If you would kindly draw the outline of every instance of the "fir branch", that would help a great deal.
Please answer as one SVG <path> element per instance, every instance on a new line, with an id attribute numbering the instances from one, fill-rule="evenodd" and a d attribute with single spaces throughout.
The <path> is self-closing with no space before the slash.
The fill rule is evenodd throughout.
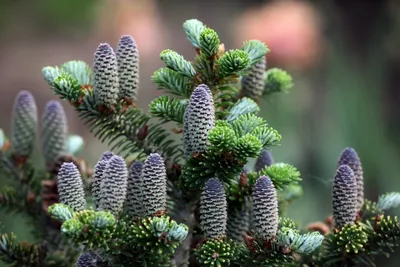
<path id="1" fill-rule="evenodd" d="M 257 40 L 251 40 L 245 42 L 243 47 L 242 49 L 248 54 L 250 59 L 251 59 L 250 66 L 252 66 L 261 60 L 261 58 L 266 56 L 270 51 L 268 47 L 263 43 Z"/>
<path id="2" fill-rule="evenodd" d="M 382 210 L 387 210 L 389 209 L 398 207 L 400 204 L 400 193 L 398 192 L 390 192 L 392 193 L 387 193 L 383 195 L 380 196 L 377 203 L 376 208 Z"/>
<path id="3" fill-rule="evenodd" d="M 250 66 L 251 60 L 249 56 L 245 51 L 237 49 L 238 50 L 231 50 L 224 53 L 222 57 L 218 59 L 217 64 L 216 73 L 217 77 L 221 78 L 221 79 L 230 77 L 231 76 L 239 76 Z"/>
<path id="4" fill-rule="evenodd" d="M 293 166 L 289 164 L 285 163 L 277 163 L 265 168 L 258 172 L 251 172 L 247 174 L 248 179 L 250 184 L 254 184 L 256 179 L 262 175 L 267 176 L 271 179 L 274 185 L 277 189 L 281 190 L 287 186 L 294 185 L 301 181 L 300 172 Z"/>
<path id="5" fill-rule="evenodd" d="M 27 209 L 24 201 L 21 201 L 21 195 L 16 193 L 17 192 L 14 187 L 10 186 L 2 186 L 0 189 L 0 208 L 4 208 L 7 210 L 13 211 L 22 212 Z"/>
<path id="6" fill-rule="evenodd" d="M 200 248 L 195 251 L 196 258 L 199 265 L 203 267 L 214 266 L 229 266 L 232 258 L 233 258 L 233 248 L 230 243 L 219 240 L 212 239 L 202 244 Z"/>
<path id="7" fill-rule="evenodd" d="M 185 21 L 183 25 L 183 28 L 186 34 L 187 38 L 195 48 L 200 46 L 199 41 L 200 35 L 201 33 L 206 27 L 203 23 L 196 19 L 192 19 Z"/>
<path id="8" fill-rule="evenodd" d="M 180 73 L 185 76 L 189 78 L 191 78 L 195 76 L 196 72 L 191 63 L 185 60 L 183 56 L 172 50 L 168 49 L 167 49 L 163 51 L 162 51 L 160 55 L 161 60 L 165 63 L 167 67 Z"/>
<path id="9" fill-rule="evenodd" d="M 121 154 L 125 155 L 141 153 L 149 154 L 154 151 L 159 151 L 166 160 L 170 160 L 174 162 L 183 154 L 178 145 L 175 141 L 169 138 L 169 133 L 159 125 L 150 122 L 150 117 L 145 114 L 142 110 L 131 107 L 125 110 L 119 107 L 118 112 L 106 115 L 98 110 L 92 91 L 85 91 L 82 102 L 75 108 L 80 118 L 88 125 L 91 132 L 103 142 L 107 142 L 110 147 L 117 150 Z M 64 88 L 58 88 L 56 84 L 55 93 L 60 95 L 60 97 L 72 102 L 76 101 L 75 96 L 69 91 Z"/>
<path id="10" fill-rule="evenodd" d="M 71 61 L 67 62 L 61 66 L 61 71 L 67 73 L 73 77 L 79 84 L 84 85 L 88 85 L 92 83 L 92 72 L 90 68 L 85 62 L 81 61 Z M 55 72 L 54 76 L 58 76 Z M 49 79 L 53 79 L 54 81 L 54 78 L 47 78 Z"/>
<path id="11" fill-rule="evenodd" d="M 164 67 L 156 71 L 151 78 L 153 82 L 157 85 L 158 89 L 162 89 L 177 96 L 185 98 L 190 98 L 191 92 L 191 87 L 192 88 L 190 79 L 178 72 L 174 70 Z"/>
<path id="12" fill-rule="evenodd" d="M 265 86 L 263 92 L 264 95 L 268 95 L 277 92 L 282 92 L 287 93 L 293 86 L 292 76 L 285 71 L 277 68 L 272 68 L 267 71 L 265 75 Z"/>
<path id="13" fill-rule="evenodd" d="M 229 111 L 229 115 L 226 118 L 227 121 L 232 122 L 238 118 L 239 117 L 246 114 L 257 114 L 260 110 L 259 106 L 255 103 L 252 99 L 244 97 L 245 98 L 242 98 L 233 105 Z"/>
<path id="14" fill-rule="evenodd" d="M 168 96 L 162 96 L 155 99 L 150 103 L 149 107 L 149 111 L 153 116 L 161 119 L 163 123 L 171 121 L 177 122 L 179 124 L 183 124 L 185 110 L 188 104 L 186 100 L 179 100 L 172 98 Z"/>
<path id="15" fill-rule="evenodd" d="M 208 58 L 206 54 L 201 54 L 195 58 L 193 64 L 193 65 L 196 70 L 198 74 L 198 79 L 203 83 L 209 85 L 213 85 L 216 83 L 216 79 L 214 71 L 213 62 L 210 61 L 209 56 Z"/>
<path id="16" fill-rule="evenodd" d="M 3 233 L 0 237 L 0 257 L 5 263 L 14 265 L 15 266 L 20 266 L 41 267 L 45 266 L 44 262 L 46 255 L 46 248 L 41 245 L 37 245 L 29 244 L 26 242 L 19 243 L 16 239 L 16 237 L 14 234 L 8 235 Z"/>
<path id="17" fill-rule="evenodd" d="M 300 254 L 304 254 L 306 255 L 311 253 L 321 246 L 322 242 L 325 238 L 318 232 L 313 232 L 300 235 L 297 231 L 287 227 L 282 227 L 279 231 L 276 238 L 277 240 L 277 244 L 285 248 L 290 248 L 291 250 Z"/>
<path id="18" fill-rule="evenodd" d="M 400 234 L 400 224 L 397 217 L 395 217 L 380 215 L 382 216 L 376 216 L 372 221 L 368 221 L 364 226 L 364 229 L 368 235 L 368 241 L 365 247 L 368 256 L 373 259 L 375 256 L 380 254 L 389 257 L 389 252 L 394 252 L 394 248 L 399 246 Z"/>
<path id="19" fill-rule="evenodd" d="M 218 35 L 214 30 L 207 28 L 200 33 L 199 40 L 199 47 L 202 53 L 203 53 L 208 57 L 213 57 L 218 52 L 219 44 L 220 46 L 220 41 Z"/>

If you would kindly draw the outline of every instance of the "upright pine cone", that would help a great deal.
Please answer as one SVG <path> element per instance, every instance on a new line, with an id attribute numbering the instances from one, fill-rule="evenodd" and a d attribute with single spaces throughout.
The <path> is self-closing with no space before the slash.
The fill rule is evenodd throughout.
<path id="1" fill-rule="evenodd" d="M 237 241 L 238 242 L 243 242 L 243 237 L 247 232 L 249 228 L 249 212 L 246 205 L 237 210 L 231 210 L 228 212 L 227 229 L 227 236 L 233 240 Z"/>
<path id="2" fill-rule="evenodd" d="M 41 143 L 42 141 L 42 152 L 45 159 L 46 164 L 50 169 L 56 159 L 60 156 L 66 154 L 67 148 L 67 134 L 68 130 L 67 119 L 63 108 L 59 101 L 49 101 L 46 106 L 42 118 Z"/>
<path id="3" fill-rule="evenodd" d="M 77 267 L 96 267 L 96 260 L 95 256 L 88 252 L 80 255 L 77 261 L 76 266 Z"/>
<path id="4" fill-rule="evenodd" d="M 13 109 L 12 118 L 11 143 L 14 155 L 19 156 L 29 156 L 32 151 L 35 142 L 37 127 L 37 109 L 36 105 L 35 100 L 31 93 L 27 91 L 20 91 L 15 100 Z"/>
<path id="5" fill-rule="evenodd" d="M 215 121 L 215 112 L 213 98 L 212 94 L 210 90 L 207 85 L 201 84 L 194 90 L 190 98 L 189 104 L 185 112 L 183 130 L 183 138 L 184 146 L 186 150 L 184 155 L 190 155 L 194 152 L 204 152 L 206 148 L 208 140 L 208 132 L 214 127 Z"/>
<path id="6" fill-rule="evenodd" d="M 143 181 L 141 174 L 143 169 L 144 163 L 136 161 L 131 164 L 128 179 L 127 199 L 126 202 L 127 210 L 128 214 L 135 218 L 140 218 L 143 214 L 143 208 L 142 204 L 143 200 L 143 195 L 142 191 Z"/>
<path id="7" fill-rule="evenodd" d="M 193 151 L 191 145 L 191 138 L 189 133 L 190 125 L 189 121 L 190 109 L 190 105 L 188 105 L 185 110 L 184 114 L 183 125 L 183 146 L 184 154 L 187 156 L 191 155 L 192 151 Z"/>
<path id="8" fill-rule="evenodd" d="M 340 228 L 348 224 L 353 224 L 356 219 L 357 213 L 357 186 L 353 171 L 348 165 L 341 165 L 337 170 L 334 178 L 333 185 L 333 194 L 332 198 L 333 214 L 334 221 L 337 228 Z"/>
<path id="9" fill-rule="evenodd" d="M 76 211 L 80 211 L 86 209 L 86 204 L 85 193 L 82 179 L 80 174 L 77 168 L 74 163 L 64 163 L 61 167 L 58 174 L 57 184 L 59 196 L 60 203 L 62 203 L 71 207 Z"/>
<path id="10" fill-rule="evenodd" d="M 357 206 L 356 208 L 358 212 L 361 208 L 363 204 L 364 200 L 364 184 L 363 171 L 361 163 L 357 153 L 353 148 L 345 148 L 343 152 L 341 154 L 339 159 L 338 166 L 343 165 L 348 165 L 352 170 L 354 174 L 357 184 Z"/>
<path id="11" fill-rule="evenodd" d="M 106 168 L 107 163 L 110 158 L 113 157 L 113 153 L 108 151 L 103 153 L 100 159 L 96 165 L 95 164 L 94 171 L 92 177 L 92 185 L 91 190 L 93 198 L 93 202 L 95 210 L 98 210 L 101 200 L 101 183 L 104 177 L 104 172 Z"/>
<path id="12" fill-rule="evenodd" d="M 227 204 L 225 192 L 222 183 L 216 178 L 210 178 L 206 183 L 202 192 L 200 200 L 200 223 L 204 232 L 205 237 L 210 238 L 216 238 L 224 236 L 226 232 L 227 218 Z"/>
<path id="13" fill-rule="evenodd" d="M 137 92 L 139 85 L 139 52 L 135 42 L 133 38 L 128 35 L 124 35 L 120 39 L 116 53 L 117 60 L 118 64 L 119 84 L 119 97 L 126 100 L 131 101 L 136 99 Z"/>
<path id="14" fill-rule="evenodd" d="M 278 212 L 278 204 L 276 192 L 275 188 L 272 182 L 269 178 L 265 176 L 260 176 L 257 180 L 254 186 L 252 195 L 253 211 L 253 224 L 255 233 L 257 237 L 263 240 L 269 240 L 275 236 L 277 232 L 278 228 L 279 219 Z"/>
<path id="15" fill-rule="evenodd" d="M 114 215 L 118 215 L 122 210 L 124 202 L 126 198 L 128 173 L 126 164 L 123 158 L 114 154 L 107 162 L 101 181 L 100 197 L 101 197 L 99 208 L 101 210 L 109 211 Z"/>
<path id="16" fill-rule="evenodd" d="M 143 212 L 143 216 L 152 216 L 157 212 L 164 211 L 166 207 L 166 196 L 167 192 L 166 179 L 166 170 L 165 165 L 161 156 L 157 153 L 153 153 L 148 156 L 145 162 L 142 171 L 142 190 Z"/>
<path id="17" fill-rule="evenodd" d="M 94 76 L 93 85 L 94 94 L 97 104 L 109 108 L 116 104 L 117 102 L 119 91 L 119 86 L 118 69 L 116 56 L 113 49 L 110 45 L 106 43 L 100 44 L 95 53 L 94 60 L 93 72 Z"/>
<path id="18" fill-rule="evenodd" d="M 272 155 L 272 154 L 269 150 L 263 149 L 256 161 L 255 166 L 255 171 L 257 172 L 262 170 L 266 167 L 270 166 L 275 163 L 274 162 Z"/>
<path id="19" fill-rule="evenodd" d="M 242 86 L 242 94 L 244 97 L 248 97 L 256 101 L 262 96 L 264 90 L 265 82 L 265 75 L 267 62 L 266 61 L 266 57 L 263 57 L 261 60 L 252 67 L 248 75 L 243 77 L 241 82 Z"/>

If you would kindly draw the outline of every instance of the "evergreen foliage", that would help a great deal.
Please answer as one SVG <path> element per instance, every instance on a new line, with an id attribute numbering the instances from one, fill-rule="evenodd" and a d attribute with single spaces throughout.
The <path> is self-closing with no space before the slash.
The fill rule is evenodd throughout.
<path id="1" fill-rule="evenodd" d="M 334 224 L 319 222 L 312 224 L 306 229 L 299 229 L 295 222 L 283 216 L 287 206 L 302 195 L 300 172 L 288 163 L 274 162 L 269 151 L 280 142 L 282 136 L 257 114 L 260 110 L 259 103 L 271 93 L 288 92 L 293 85 L 292 77 L 282 69 L 267 69 L 266 62 L 268 47 L 258 40 L 246 41 L 241 48 L 227 51 L 218 34 L 198 20 L 192 19 L 182 24 L 187 37 L 195 50 L 195 58 L 191 62 L 172 49 L 161 51 L 160 58 L 166 65 L 153 73 L 152 80 L 157 88 L 168 94 L 154 99 L 149 105 L 149 114 L 137 108 L 135 103 L 139 88 L 139 50 L 132 36 L 122 36 L 115 51 L 108 43 L 101 43 L 96 50 L 92 67 L 82 61 L 70 61 L 58 66 L 42 68 L 42 74 L 54 94 L 71 105 L 97 138 L 110 146 L 110 151 L 103 153 L 92 172 L 83 159 L 76 158 L 84 143 L 80 136 L 68 135 L 66 118 L 60 102 L 49 101 L 42 117 L 41 144 L 46 166 L 34 164 L 31 157 L 36 131 L 36 108 L 33 96 L 24 90 L 17 96 L 12 117 L 11 139 L 0 129 L 0 173 L 10 179 L 0 190 L 0 208 L 27 214 L 34 228 L 35 243 L 19 242 L 14 234 L 0 233 L 0 260 L 14 266 L 62 267 L 73 266 L 164 266 L 168 267 L 201 266 L 232 266 L 236 267 L 273 266 L 352 266 L 359 264 L 374 266 L 378 255 L 388 256 L 398 244 L 400 226 L 397 217 L 385 215 L 385 211 L 400 205 L 400 192 L 385 193 L 375 202 L 364 198 L 361 162 L 354 149 L 348 148 L 341 154 L 332 189 L 332 209 Z M 177 124 L 173 131 L 163 127 L 165 123 Z"/>

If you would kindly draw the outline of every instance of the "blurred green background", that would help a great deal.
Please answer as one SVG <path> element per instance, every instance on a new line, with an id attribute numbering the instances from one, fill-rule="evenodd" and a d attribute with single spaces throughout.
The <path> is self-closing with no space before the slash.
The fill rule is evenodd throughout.
<path id="1" fill-rule="evenodd" d="M 56 0 L 1 0 L 0 5 L 0 125 L 8 134 L 11 126 L 10 117 L 14 98 L 20 90 L 27 89 L 33 92 L 41 113 L 46 102 L 55 98 L 40 75 L 43 66 L 61 64 L 67 60 L 80 59 L 92 64 L 94 50 L 100 42 L 107 42 L 115 46 L 121 34 L 131 34 L 137 42 L 141 53 L 141 83 L 139 107 L 146 109 L 150 100 L 159 94 L 150 79 L 151 74 L 162 65 L 159 56 L 160 50 L 172 48 L 190 59 L 194 53 L 182 30 L 182 24 L 186 19 L 197 18 L 217 31 L 228 49 L 240 46 L 246 39 L 259 39 L 267 44 L 272 51 L 268 56 L 269 67 L 281 67 L 289 71 L 294 77 L 295 86 L 288 95 L 273 95 L 262 102 L 262 116 L 283 135 L 282 146 L 272 149 L 276 161 L 285 161 L 298 167 L 302 174 L 304 190 L 304 197 L 292 205 L 288 215 L 304 226 L 310 222 L 322 220 L 330 214 L 331 182 L 340 152 L 347 146 L 354 147 L 361 158 L 365 174 L 366 196 L 374 200 L 382 193 L 389 191 L 400 191 L 400 104 L 400 92 L 397 87 L 400 83 L 400 3 L 395 0 L 370 1 L 324 0 L 317 1 L 205 0 L 198 1 L 180 0 Z M 80 122 L 72 108 L 63 102 L 68 117 L 70 132 L 82 135 L 86 141 L 86 148 L 82 155 L 93 165 L 106 147 L 94 138 Z M 21 240 L 31 238 L 23 216 L 0 212 L 0 220 L 4 223 L 5 231 L 15 231 Z M 398 266 L 395 256 L 389 260 L 381 259 L 378 266 Z"/>

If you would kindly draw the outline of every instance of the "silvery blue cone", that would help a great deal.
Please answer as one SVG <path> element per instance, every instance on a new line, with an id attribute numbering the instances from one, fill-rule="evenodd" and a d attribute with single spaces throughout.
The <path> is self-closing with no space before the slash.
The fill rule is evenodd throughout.
<path id="1" fill-rule="evenodd" d="M 67 136 L 68 130 L 67 119 L 63 108 L 59 101 L 52 101 L 47 102 L 42 118 L 41 143 L 42 141 L 42 153 L 45 159 L 47 166 L 51 165 L 58 157 L 67 153 Z"/>
<path id="2" fill-rule="evenodd" d="M 165 165 L 164 161 L 160 155 L 156 153 L 151 153 L 148 157 L 144 163 L 141 175 L 142 183 L 142 190 L 143 216 L 152 216 L 158 212 L 162 212 L 166 209 L 167 189 L 166 178 L 167 178 Z"/>
<path id="3" fill-rule="evenodd" d="M 354 174 L 357 184 L 357 207 L 356 207 L 358 211 L 360 210 L 363 204 L 364 200 L 364 182 L 362 165 L 357 153 L 353 148 L 345 148 L 343 152 L 341 154 L 339 159 L 338 166 L 343 165 L 348 165 L 352 170 Z"/>
<path id="4" fill-rule="evenodd" d="M 116 51 L 116 55 L 118 64 L 119 86 L 119 98 L 130 100 L 135 100 L 139 86 L 139 52 L 136 43 L 132 37 L 128 35 L 123 35 L 120 40 Z"/>
<path id="5" fill-rule="evenodd" d="M 336 227 L 339 228 L 349 224 L 353 224 L 355 222 L 357 214 L 357 183 L 355 179 L 354 174 L 351 168 L 347 165 L 340 165 L 335 174 L 333 183 L 332 194 L 332 201 L 333 217 Z"/>
<path id="6" fill-rule="evenodd" d="M 129 215 L 135 218 L 140 218 L 143 214 L 143 200 L 142 185 L 143 187 L 142 171 L 144 166 L 143 162 L 136 161 L 131 164 L 128 179 L 127 199 L 126 200 L 127 211 Z"/>
<path id="7" fill-rule="evenodd" d="M 78 259 L 76 265 L 76 267 L 95 267 L 97 266 L 96 262 L 96 258 L 94 254 L 93 256 L 92 253 L 88 252 L 81 254 Z"/>
<path id="8" fill-rule="evenodd" d="M 26 156 L 30 155 L 33 149 L 36 140 L 37 124 L 37 109 L 36 105 L 35 100 L 31 93 L 27 91 L 21 91 L 17 96 L 14 103 L 13 111 L 12 116 L 11 139 L 12 152 L 18 156 Z"/>
<path id="9" fill-rule="evenodd" d="M 119 91 L 119 85 L 118 68 L 116 56 L 113 49 L 110 45 L 106 43 L 100 44 L 95 53 L 93 71 L 93 91 L 95 99 L 97 104 L 109 108 L 116 104 L 118 99 Z"/>
<path id="10" fill-rule="evenodd" d="M 77 168 L 74 163 L 68 163 L 66 162 L 62 164 L 58 174 L 57 182 L 57 186 L 58 190 L 60 203 L 70 206 L 75 211 L 80 211 L 86 209 L 86 201 L 84 187 L 82 179 L 78 169 Z"/>
<path id="11" fill-rule="evenodd" d="M 185 155 L 190 155 L 195 152 L 199 152 L 200 153 L 205 151 L 208 141 L 208 132 L 215 126 L 215 113 L 213 97 L 211 92 L 207 85 L 201 84 L 195 88 L 190 98 L 189 104 L 186 109 L 184 116 L 183 134 L 183 138 L 185 153 Z"/>
<path id="12" fill-rule="evenodd" d="M 204 232 L 205 237 L 210 238 L 216 238 L 224 236 L 226 232 L 227 220 L 227 205 L 225 192 L 222 183 L 216 178 L 210 178 L 206 183 L 202 192 L 200 200 L 200 223 L 202 228 Z"/>
<path id="13" fill-rule="evenodd" d="M 95 210 L 98 210 L 101 200 L 101 183 L 104 177 L 104 172 L 108 161 L 113 155 L 113 153 L 108 151 L 103 153 L 100 159 L 96 165 L 95 165 L 92 177 L 92 190 L 93 202 Z"/>
<path id="14" fill-rule="evenodd" d="M 263 149 L 256 161 L 255 166 L 255 171 L 257 171 L 257 172 L 262 170 L 266 167 L 267 167 L 271 166 L 274 162 L 272 155 L 272 154 L 269 150 Z"/>
<path id="15" fill-rule="evenodd" d="M 256 235 L 263 240 L 269 240 L 275 236 L 277 232 L 278 228 L 279 219 L 278 212 L 278 204 L 276 191 L 274 186 L 271 180 L 266 176 L 260 176 L 257 180 L 254 186 L 252 195 L 253 211 L 253 227 Z"/>
<path id="16" fill-rule="evenodd" d="M 100 184 L 100 198 L 99 209 L 102 210 L 111 212 L 115 216 L 119 214 L 122 210 L 124 202 L 126 198 L 128 173 L 126 164 L 123 158 L 119 156 L 114 155 L 107 161 Z"/>
<path id="17" fill-rule="evenodd" d="M 243 77 L 241 81 L 242 85 L 242 89 L 243 95 L 244 96 L 248 97 L 254 100 L 258 100 L 262 95 L 264 90 L 265 80 L 264 81 L 267 62 L 266 61 L 266 57 L 263 57 L 261 60 L 252 67 L 248 75 Z"/>
<path id="18" fill-rule="evenodd" d="M 243 242 L 243 238 L 244 236 L 247 232 L 249 228 L 249 217 L 250 215 L 247 207 L 245 206 L 244 206 L 237 210 L 232 210 L 228 213 L 227 228 L 227 236 L 233 240 L 237 241 L 238 242 Z"/>

